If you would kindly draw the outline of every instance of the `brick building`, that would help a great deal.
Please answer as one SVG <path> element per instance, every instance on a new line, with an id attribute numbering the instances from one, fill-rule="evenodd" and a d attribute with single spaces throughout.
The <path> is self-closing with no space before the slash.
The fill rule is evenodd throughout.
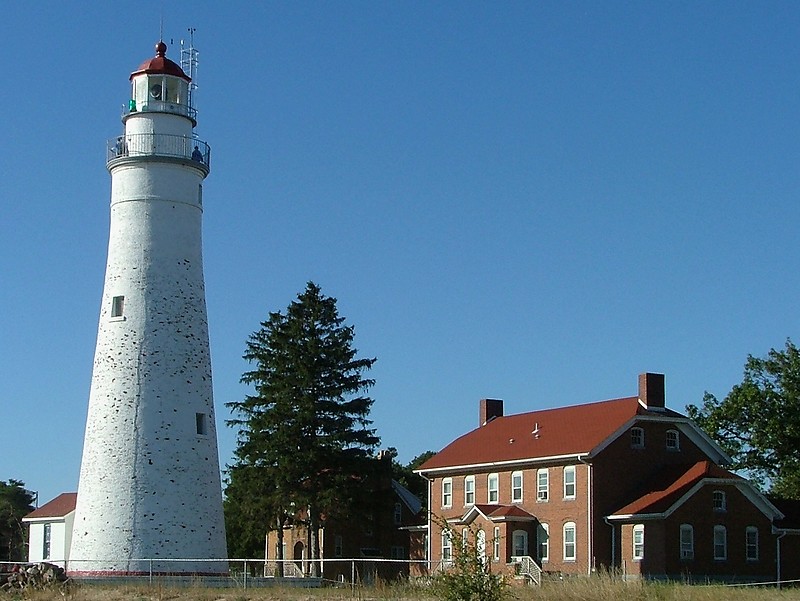
<path id="1" fill-rule="evenodd" d="M 385 482 L 385 490 L 375 490 L 371 506 L 366 508 L 357 516 L 334 519 L 328 519 L 319 532 L 321 575 L 324 580 L 349 582 L 353 579 L 368 582 L 373 581 L 377 577 L 388 579 L 409 575 L 409 554 L 420 555 L 420 550 L 413 547 L 415 543 L 410 531 L 417 529 L 424 518 L 421 502 L 417 497 L 395 480 Z M 311 543 L 309 530 L 303 520 L 304 516 L 301 511 L 295 520 L 285 526 L 283 532 L 284 576 L 306 576 L 311 572 L 309 547 Z M 270 567 L 277 556 L 278 538 L 276 531 L 269 531 L 266 540 L 266 556 L 269 574 L 274 574 L 274 567 Z"/>
<path id="2" fill-rule="evenodd" d="M 638 396 L 505 416 L 501 399 L 480 400 L 478 428 L 454 440 L 416 471 L 429 482 L 429 507 L 427 557 L 434 566 L 451 561 L 454 551 L 453 532 L 473 531 L 495 570 L 508 570 L 530 557 L 546 572 L 587 575 L 599 569 L 617 569 L 629 577 L 698 579 L 738 579 L 767 581 L 798 576 L 786 558 L 794 555 L 800 536 L 783 536 L 800 533 L 787 522 L 787 517 L 749 482 L 725 469 L 731 458 L 686 416 L 666 408 L 663 374 L 640 374 Z M 451 534 L 442 531 L 445 520 Z"/>

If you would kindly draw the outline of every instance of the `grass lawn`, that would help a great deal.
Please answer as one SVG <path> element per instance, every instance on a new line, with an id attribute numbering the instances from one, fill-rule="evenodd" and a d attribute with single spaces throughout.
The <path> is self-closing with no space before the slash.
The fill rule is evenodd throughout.
<path id="1" fill-rule="evenodd" d="M 310 589 L 273 587 L 257 589 L 225 588 L 186 588 L 166 587 L 155 584 L 151 586 L 134 586 L 76 585 L 65 591 L 53 590 L 0 593 L 0 601 L 7 599 L 37 601 L 55 600 L 90 601 L 313 601 L 356 599 L 363 601 L 395 600 L 400 601 L 436 601 L 429 589 L 410 585 L 394 585 L 347 588 L 332 588 Z M 511 586 L 507 588 L 507 600 L 568 601 L 738 601 L 800 600 L 800 588 L 736 587 L 649 583 L 627 583 L 599 576 L 556 582 L 545 582 L 542 587 Z"/>

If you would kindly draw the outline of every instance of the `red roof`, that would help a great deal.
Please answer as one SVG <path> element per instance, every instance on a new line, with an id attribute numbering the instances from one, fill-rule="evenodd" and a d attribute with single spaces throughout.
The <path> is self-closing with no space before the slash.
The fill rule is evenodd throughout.
<path id="1" fill-rule="evenodd" d="M 75 510 L 77 494 L 76 492 L 70 492 L 61 494 L 52 500 L 25 516 L 25 519 L 32 519 L 54 517 L 63 517 Z"/>
<path id="2" fill-rule="evenodd" d="M 682 418 L 680 414 L 667 409 L 657 411 L 644 409 L 636 396 L 618 399 L 499 417 L 493 419 L 486 424 L 456 439 L 422 465 L 418 470 L 424 472 L 432 469 L 584 454 L 598 446 L 632 418 L 643 415 L 675 417 Z"/>
<path id="3" fill-rule="evenodd" d="M 184 73 L 180 66 L 165 56 L 167 48 L 167 45 L 161 40 L 156 46 L 156 56 L 145 61 L 140 65 L 138 69 L 131 74 L 130 79 L 141 74 L 164 74 L 180 77 L 188 81 L 192 80 Z"/>
<path id="4" fill-rule="evenodd" d="M 479 512 L 492 521 L 531 521 L 537 518 L 527 511 L 516 505 L 476 504 L 469 508 L 460 521 L 463 523 L 470 522 L 475 516 L 476 512 Z"/>
<path id="5" fill-rule="evenodd" d="M 707 478 L 720 479 L 729 479 L 733 481 L 744 481 L 742 478 L 711 462 L 706 460 L 700 461 L 689 467 L 685 466 L 676 466 L 660 470 L 653 480 L 644 484 L 643 490 L 648 491 L 614 513 L 618 515 L 657 514 L 664 513 L 669 509 L 687 492 L 700 481 Z"/>

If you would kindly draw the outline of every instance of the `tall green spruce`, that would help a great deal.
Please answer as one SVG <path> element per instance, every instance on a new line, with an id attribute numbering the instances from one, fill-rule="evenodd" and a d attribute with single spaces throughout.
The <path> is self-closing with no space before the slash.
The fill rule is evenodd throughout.
<path id="1" fill-rule="evenodd" d="M 374 400 L 365 394 L 375 381 L 363 376 L 376 359 L 357 358 L 353 347 L 354 331 L 338 313 L 335 298 L 324 296 L 318 286 L 310 282 L 284 312 L 273 312 L 249 338 L 243 356 L 254 368 L 242 375 L 241 382 L 254 386 L 254 393 L 243 400 L 226 404 L 235 416 L 228 424 L 239 429 L 235 461 L 229 468 L 226 492 L 226 522 L 230 530 L 229 554 L 250 556 L 262 550 L 266 530 L 277 530 L 280 541 L 283 525 L 289 520 L 304 519 L 311 535 L 311 559 L 320 559 L 318 531 L 325 520 L 349 515 L 358 508 L 366 493 L 365 480 L 374 469 L 373 453 L 379 442 L 368 416 Z M 318 562 L 312 561 L 313 575 L 317 574 Z M 282 546 L 279 542 L 277 551 L 279 560 Z"/>

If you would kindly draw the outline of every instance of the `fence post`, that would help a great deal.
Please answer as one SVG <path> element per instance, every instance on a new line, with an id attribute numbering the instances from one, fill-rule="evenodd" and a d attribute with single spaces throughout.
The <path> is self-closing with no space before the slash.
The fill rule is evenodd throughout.
<path id="1" fill-rule="evenodd" d="M 245 559 L 244 562 L 244 570 L 243 583 L 243 587 L 246 591 L 247 587 L 248 567 L 247 559 Z"/>
<path id="2" fill-rule="evenodd" d="M 148 559 L 149 569 L 149 582 L 151 586 L 153 582 L 153 568 L 152 559 Z"/>

